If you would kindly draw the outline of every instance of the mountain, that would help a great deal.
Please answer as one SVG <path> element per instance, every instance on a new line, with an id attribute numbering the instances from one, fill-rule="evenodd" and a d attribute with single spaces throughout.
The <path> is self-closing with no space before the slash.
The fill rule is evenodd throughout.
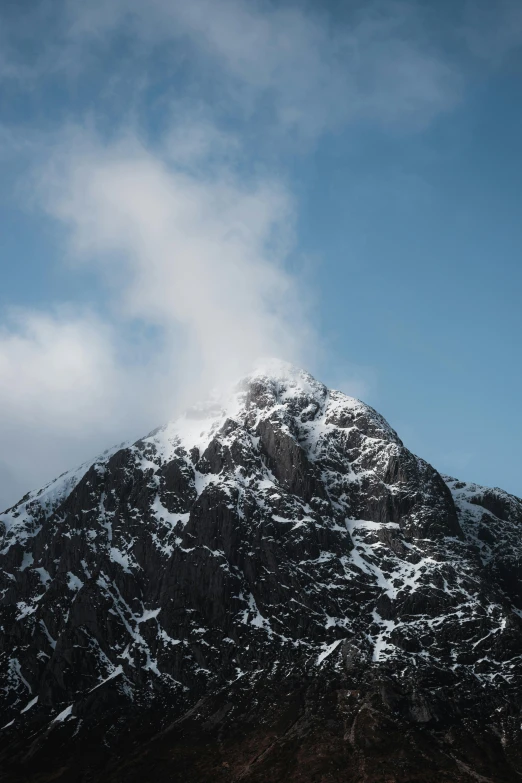
<path id="1" fill-rule="evenodd" d="M 522 780 L 522 501 L 498 489 L 488 489 L 444 476 L 408 450 L 388 423 L 370 406 L 324 386 L 304 371 L 274 362 L 240 381 L 229 398 L 200 405 L 134 444 L 125 445 L 31 493 L 0 517 L 0 698 L 2 713 L 0 781 L 29 782 L 245 781 L 405 783 L 456 781 L 510 782 Z"/>

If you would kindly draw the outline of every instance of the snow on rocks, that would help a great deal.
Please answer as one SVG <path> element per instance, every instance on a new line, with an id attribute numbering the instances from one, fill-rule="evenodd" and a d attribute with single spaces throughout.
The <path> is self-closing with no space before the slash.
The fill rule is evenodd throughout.
<path id="1" fill-rule="evenodd" d="M 138 705 L 166 693 L 171 703 L 197 698 L 205 689 L 264 672 L 337 668 L 353 657 L 368 667 L 392 664 L 399 670 L 429 666 L 471 676 L 481 682 L 514 682 L 519 674 L 521 633 L 514 619 L 522 608 L 522 595 L 510 586 L 520 558 L 521 502 L 498 490 L 488 490 L 446 478 L 406 449 L 397 434 L 377 412 L 360 401 L 327 388 L 303 370 L 278 362 L 267 362 L 237 384 L 226 398 L 217 396 L 133 444 L 125 444 L 29 495 L 1 517 L 5 531 L 1 545 L 0 622 L 5 632 L 0 644 L 0 686 L 5 688 L 4 712 L 18 719 L 28 695 L 46 693 L 45 705 L 78 704 L 108 691 Z"/>

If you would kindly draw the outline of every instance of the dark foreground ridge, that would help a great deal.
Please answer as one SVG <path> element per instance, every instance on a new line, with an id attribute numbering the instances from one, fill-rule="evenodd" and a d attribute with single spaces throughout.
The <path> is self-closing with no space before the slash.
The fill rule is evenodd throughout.
<path id="1" fill-rule="evenodd" d="M 0 781 L 114 783 L 172 782 L 329 783 L 509 782 L 522 780 L 522 501 L 505 493 L 440 476 L 434 468 L 408 451 L 384 419 L 368 406 L 322 385 L 304 372 L 277 363 L 242 380 L 227 402 L 203 405 L 137 443 L 120 448 L 30 494 L 0 517 Z"/>

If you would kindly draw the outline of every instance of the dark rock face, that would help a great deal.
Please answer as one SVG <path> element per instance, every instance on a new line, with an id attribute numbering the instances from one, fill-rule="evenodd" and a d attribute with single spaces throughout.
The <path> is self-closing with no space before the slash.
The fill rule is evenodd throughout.
<path id="1" fill-rule="evenodd" d="M 2 714 L 0 781 L 388 781 L 519 781 L 522 769 L 521 701 L 522 633 L 522 501 L 504 493 L 441 477 L 435 469 L 409 452 L 383 418 L 365 404 L 329 390 L 302 371 L 281 367 L 276 373 L 258 373 L 242 382 L 225 406 L 203 406 L 130 446 L 122 447 L 32 493 L 0 517 L 0 695 Z"/>

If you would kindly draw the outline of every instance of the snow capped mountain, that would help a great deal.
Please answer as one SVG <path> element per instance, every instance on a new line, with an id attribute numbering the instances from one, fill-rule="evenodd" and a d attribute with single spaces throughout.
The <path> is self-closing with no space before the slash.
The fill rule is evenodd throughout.
<path id="1" fill-rule="evenodd" d="M 108 451 L 92 464 L 63 475 L 1 515 L 0 684 L 3 710 L 2 757 L 9 772 L 0 780 L 191 780 L 320 781 L 519 780 L 522 763 L 520 712 L 522 657 L 522 501 L 500 490 L 487 489 L 446 477 L 407 450 L 396 433 L 377 412 L 360 401 L 329 389 L 302 370 L 272 361 L 241 381 L 226 399 L 214 398 L 137 442 Z"/>

